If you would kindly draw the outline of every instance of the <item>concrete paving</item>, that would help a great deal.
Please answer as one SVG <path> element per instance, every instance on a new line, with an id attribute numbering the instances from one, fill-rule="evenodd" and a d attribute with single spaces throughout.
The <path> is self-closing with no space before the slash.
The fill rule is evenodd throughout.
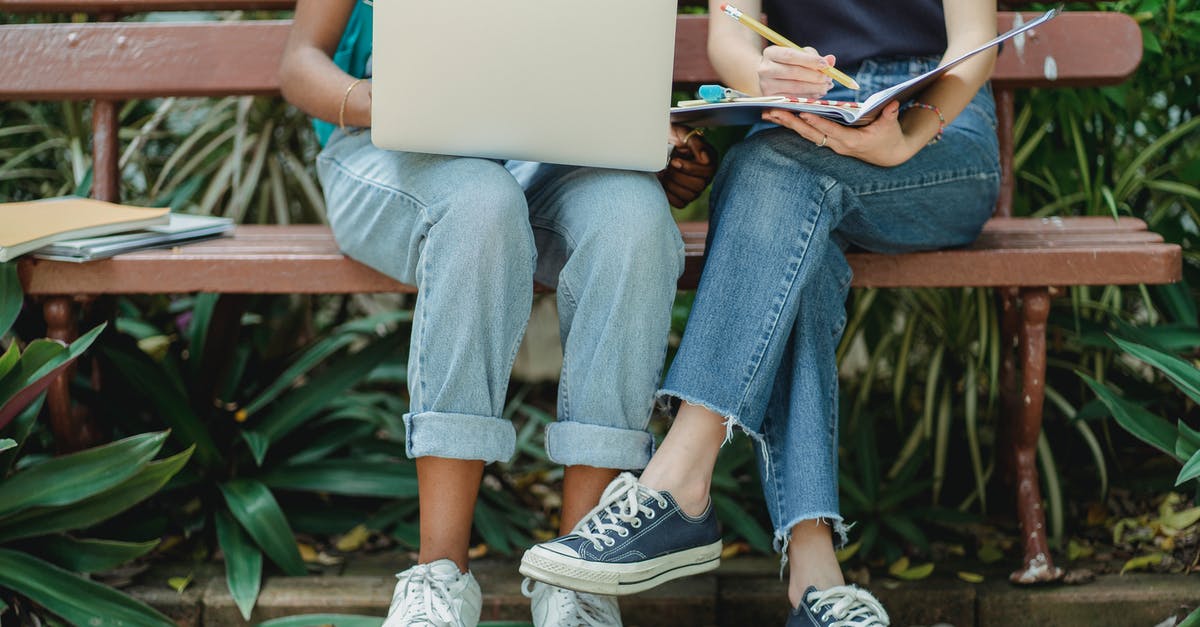
<path id="1" fill-rule="evenodd" d="M 990 574 L 983 584 L 969 584 L 946 572 L 918 582 L 875 580 L 870 587 L 887 607 L 896 627 L 1001 627 L 1034 625 L 1043 627 L 1153 627 L 1200 604 L 1200 576 L 1150 575 L 1102 576 L 1092 583 L 1074 586 L 1014 587 L 998 573 Z M 716 573 L 673 582 L 649 592 L 620 600 L 626 627 L 651 627 L 680 625 L 733 627 L 783 625 L 786 619 L 785 585 L 778 579 L 778 562 L 768 558 L 738 558 L 726 561 Z M 394 583 L 392 573 L 407 566 L 405 558 L 394 555 L 360 556 L 326 574 L 303 577 L 268 577 L 249 625 L 270 618 L 311 613 L 339 613 L 384 616 Z M 165 565 L 153 568 L 131 592 L 186 626 L 246 626 L 226 589 L 220 568 L 205 568 L 198 574 L 194 568 Z M 520 592 L 521 581 L 513 558 L 477 560 L 472 567 L 485 593 L 483 621 L 529 621 L 528 601 Z M 167 577 L 190 574 L 196 578 L 182 594 L 165 586 Z"/>

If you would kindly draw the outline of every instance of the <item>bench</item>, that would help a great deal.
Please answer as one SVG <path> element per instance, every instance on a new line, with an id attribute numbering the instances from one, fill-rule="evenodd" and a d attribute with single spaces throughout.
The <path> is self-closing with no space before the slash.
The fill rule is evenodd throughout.
<path id="1" fill-rule="evenodd" d="M 1121 82 L 1136 70 L 1142 49 L 1140 29 L 1130 17 L 1114 13 L 1076 12 L 1064 14 L 1003 50 L 994 73 L 1003 174 L 1001 195 L 994 215 L 976 244 L 964 249 L 901 255 L 849 254 L 856 288 L 994 287 L 1008 350 L 1002 362 L 1001 460 L 1005 474 L 1015 486 L 1018 514 L 1024 538 L 1024 563 L 1011 579 L 1022 584 L 1061 578 L 1048 550 L 1036 462 L 1036 445 L 1041 427 L 1046 356 L 1045 327 L 1052 296 L 1064 286 L 1172 283 L 1181 277 L 1181 251 L 1132 218 L 1073 217 L 1038 219 L 1010 217 L 1014 190 L 1013 155 L 1014 89 L 1031 87 L 1111 85 Z M 89 100 L 93 102 L 94 197 L 119 201 L 118 111 L 122 100 L 174 96 L 278 95 L 278 64 L 290 22 L 283 20 L 212 23 L 116 23 L 121 14 L 160 10 L 289 9 L 292 0 L 0 0 L 0 12 L 65 12 L 90 14 L 92 22 L 0 26 L 0 100 Z M 81 265 L 28 259 L 20 262 L 20 274 L 26 293 L 41 300 L 50 335 L 65 340 L 75 336 L 79 304 L 97 295 L 204 292 L 235 293 L 351 293 L 412 292 L 414 287 L 400 284 L 340 254 L 327 226 L 242 226 L 231 237 L 169 250 L 146 251 Z M 706 59 L 707 16 L 679 16 L 674 79 L 680 89 L 720 81 Z M 64 376 L 49 397 L 52 430 L 64 450 L 78 449 L 97 437 L 77 411 L 73 413 Z M 686 243 L 687 264 L 679 288 L 696 288 L 703 260 L 706 223 L 679 224 Z M 1000 32 L 1012 27 L 1015 13 L 1000 13 Z M 1047 77 L 1047 60 L 1058 70 Z"/>

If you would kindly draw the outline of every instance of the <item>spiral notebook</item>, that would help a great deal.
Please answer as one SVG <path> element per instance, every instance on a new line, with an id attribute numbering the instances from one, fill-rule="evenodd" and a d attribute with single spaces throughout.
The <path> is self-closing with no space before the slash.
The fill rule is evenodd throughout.
<path id="1" fill-rule="evenodd" d="M 975 55 L 1042 24 L 1056 16 L 1061 9 L 1055 7 L 1034 20 L 1017 27 L 980 46 L 925 73 L 874 93 L 861 103 L 854 102 L 785 97 L 765 97 L 733 98 L 716 102 L 700 101 L 684 101 L 671 109 L 671 122 L 697 126 L 751 125 L 761 121 L 762 109 L 774 108 L 815 114 L 849 126 L 863 126 L 873 121 L 887 103 L 896 100 L 903 102 L 912 98 L 948 70 Z"/>

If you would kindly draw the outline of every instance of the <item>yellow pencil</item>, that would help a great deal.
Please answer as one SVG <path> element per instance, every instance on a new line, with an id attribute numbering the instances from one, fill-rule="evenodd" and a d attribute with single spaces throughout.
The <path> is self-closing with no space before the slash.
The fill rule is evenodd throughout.
<path id="1" fill-rule="evenodd" d="M 723 4 L 721 7 L 722 11 L 742 24 L 750 28 L 766 39 L 777 45 L 797 49 L 804 49 L 752 17 L 746 15 L 730 4 Z M 820 71 L 849 89 L 856 90 L 860 88 L 857 82 L 852 78 L 834 67 L 830 66 Z"/>

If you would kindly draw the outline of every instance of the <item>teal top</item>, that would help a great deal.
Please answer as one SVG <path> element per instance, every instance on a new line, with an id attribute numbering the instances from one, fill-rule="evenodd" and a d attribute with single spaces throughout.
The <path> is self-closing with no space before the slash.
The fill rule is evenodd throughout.
<path id="1" fill-rule="evenodd" d="M 372 6 L 360 0 L 354 7 L 333 58 L 334 64 L 354 77 L 358 78 L 367 77 L 367 66 L 371 55 L 373 43 L 373 10 Z M 336 125 L 322 120 L 314 119 L 313 123 L 320 143 L 323 147 L 332 133 L 336 129 Z"/>

